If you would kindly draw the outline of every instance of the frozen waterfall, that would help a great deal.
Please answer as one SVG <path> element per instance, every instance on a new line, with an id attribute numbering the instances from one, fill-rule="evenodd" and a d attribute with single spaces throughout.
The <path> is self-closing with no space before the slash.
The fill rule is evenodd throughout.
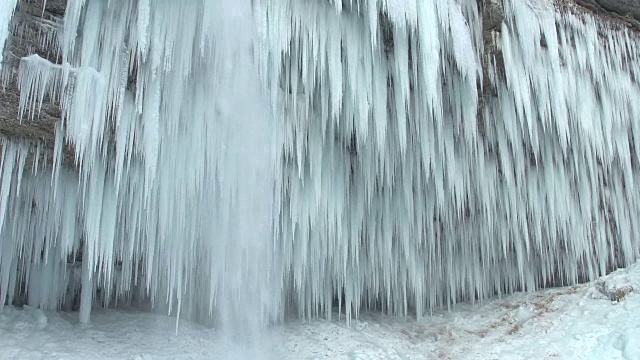
<path id="1" fill-rule="evenodd" d="M 199 318 L 213 317 L 230 326 L 239 321 L 239 313 L 264 325 L 279 314 L 280 289 L 270 285 L 279 280 L 272 258 L 274 236 L 273 121 L 268 99 L 263 93 L 251 52 L 255 34 L 249 2 L 205 2 L 144 1 L 70 1 L 58 36 L 62 63 L 55 65 L 34 54 L 21 60 L 18 81 L 21 93 L 21 112 L 26 121 L 35 115 L 46 97 L 61 104 L 62 112 L 51 166 L 23 169 L 29 144 L 5 141 L 3 148 L 2 195 L 1 204 L 3 224 L 0 245 L 1 298 L 9 303 L 18 291 L 27 291 L 29 304 L 47 308 L 58 308 L 70 291 L 80 291 L 80 321 L 88 321 L 93 300 L 107 304 L 148 297 L 154 307 Z M 63 141 L 75 151 L 75 170 L 66 170 L 60 165 Z"/>
<path id="2" fill-rule="evenodd" d="M 233 1 L 69 0 L 64 18 L 57 26 L 58 64 L 34 54 L 21 59 L 18 77 L 22 121 L 35 121 L 44 100 L 59 103 L 62 110 L 53 150 L 19 139 L 3 138 L 0 171 L 0 306 L 26 294 L 29 305 L 57 309 L 79 292 L 81 320 L 88 321 L 91 306 L 148 299 L 155 308 L 200 319 L 212 317 L 224 324 L 260 327 L 283 318 L 285 309 L 294 309 L 301 317 L 357 316 L 361 309 L 374 308 L 394 314 L 421 316 L 435 307 L 517 291 L 593 279 L 613 267 L 626 265 L 639 257 L 640 172 L 640 37 L 625 27 L 598 19 L 586 12 L 547 0 L 241 0 Z M 0 45 L 6 40 L 14 5 L 5 1 L 0 6 Z M 488 6 L 502 11 L 501 25 L 489 32 L 483 24 Z M 64 146 L 72 149 L 76 164 L 62 164 Z"/>

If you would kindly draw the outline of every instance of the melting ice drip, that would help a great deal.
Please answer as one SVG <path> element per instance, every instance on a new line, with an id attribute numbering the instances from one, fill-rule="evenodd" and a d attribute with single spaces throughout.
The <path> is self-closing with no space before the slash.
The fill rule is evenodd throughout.
<path id="1" fill-rule="evenodd" d="M 69 284 L 68 257 L 82 252 L 82 320 L 86 320 L 95 288 L 101 288 L 102 300 L 129 300 L 135 291 L 150 297 L 155 306 L 205 317 L 215 309 L 236 319 L 259 319 L 258 326 L 282 316 L 282 293 L 296 306 L 301 316 L 332 315 L 335 303 L 348 320 L 362 308 L 375 307 L 395 314 L 422 313 L 432 307 L 556 283 L 569 283 L 603 274 L 609 265 L 626 265 L 638 256 L 638 195 L 636 191 L 640 148 L 639 39 L 624 29 L 615 30 L 587 15 L 559 12 L 546 2 L 503 1 L 505 19 L 494 40 L 499 52 L 486 51 L 477 1 L 394 0 L 330 1 L 308 0 L 190 1 L 70 0 L 60 36 L 62 65 L 53 65 L 36 56 L 22 59 L 19 79 L 25 116 L 35 112 L 46 94 L 62 103 L 63 119 L 58 126 L 53 170 L 24 170 L 28 147 L 15 141 L 3 143 L 0 197 L 0 298 L 4 302 L 26 287 L 31 305 L 58 307 Z M 66 171 L 59 165 L 64 140 L 75 150 L 78 172 Z M 272 103 L 263 103 L 260 83 L 266 87 Z M 246 29 L 256 25 L 260 37 L 254 40 Z"/>

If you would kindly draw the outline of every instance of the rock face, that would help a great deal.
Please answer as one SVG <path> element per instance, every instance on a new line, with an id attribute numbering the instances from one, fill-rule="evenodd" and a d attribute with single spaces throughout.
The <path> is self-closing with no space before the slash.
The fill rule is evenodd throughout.
<path id="1" fill-rule="evenodd" d="M 0 135 L 14 139 L 21 139 L 31 142 L 38 142 L 48 149 L 52 149 L 55 141 L 55 125 L 61 114 L 59 106 L 45 100 L 41 111 L 34 114 L 33 121 L 27 113 L 21 117 L 19 113 L 19 91 L 17 81 L 17 76 L 20 58 L 31 54 L 35 54 L 57 63 L 55 41 L 43 41 L 42 35 L 49 31 L 49 36 L 55 36 L 55 27 L 61 25 L 67 4 L 66 0 L 26 0 L 19 3 L 12 25 L 12 33 L 4 50 L 6 54 L 3 73 L 10 75 L 10 79 L 3 84 L 3 90 L 0 95 Z M 488 70 L 490 62 L 494 62 L 498 70 L 503 67 L 501 54 L 496 42 L 500 32 L 504 15 L 501 2 L 496 0 L 482 0 L 480 4 L 483 18 L 483 39 L 485 48 L 483 93 L 487 96 L 491 93 Z M 576 5 L 613 21 L 640 31 L 640 0 L 575 0 Z M 65 163 L 72 164 L 73 156 L 71 149 L 65 147 Z M 558 0 L 558 5 L 569 5 L 569 0 Z"/>
<path id="2" fill-rule="evenodd" d="M 248 142 L 260 143 L 272 121 L 259 115 L 273 110 L 262 104 L 237 117 L 249 127 L 228 120 L 261 97 L 258 79 L 245 79 L 232 72 L 209 78 L 222 65 L 242 59 L 242 70 L 249 69 L 257 59 L 272 59 L 266 84 L 272 87 L 283 128 L 282 178 L 282 256 L 275 251 L 268 261 L 281 262 L 287 283 L 303 285 L 290 290 L 303 312 L 324 311 L 330 317 L 335 299 L 350 313 L 386 292 L 389 312 L 406 314 L 414 306 L 419 316 L 427 308 L 500 293 L 577 281 L 583 273 L 591 279 L 612 263 L 624 265 L 639 252 L 636 238 L 639 196 L 630 191 L 629 180 L 637 181 L 640 130 L 637 126 L 637 51 L 629 70 L 625 49 L 635 48 L 637 36 L 608 28 L 607 19 L 617 26 L 633 26 L 633 13 L 623 6 L 609 13 L 595 1 L 591 10 L 573 3 L 547 0 L 445 1 L 446 5 L 422 2 L 417 13 L 407 7 L 400 15 L 378 4 L 365 15 L 333 8 L 334 4 L 307 2 L 290 14 L 273 10 L 297 6 L 297 0 L 271 0 L 252 17 L 248 3 L 237 30 L 209 33 L 200 28 L 183 31 L 182 24 L 224 24 L 223 17 L 201 17 L 199 11 L 216 2 L 201 1 L 190 7 L 165 3 L 165 7 L 127 11 L 92 0 L 85 15 L 70 5 L 68 19 L 81 19 L 82 27 L 65 26 L 65 40 L 78 36 L 86 47 L 64 47 L 70 66 L 49 66 L 31 53 L 59 63 L 55 40 L 64 3 L 22 3 L 12 25 L 13 36 L 7 46 L 5 117 L 1 130 L 5 136 L 60 149 L 62 117 L 71 142 L 77 143 L 80 180 L 67 171 L 55 189 L 44 176 L 26 176 L 31 191 L 11 202 L 15 225 L 33 219 L 64 219 L 64 224 L 51 222 L 42 241 L 26 230 L 6 237 L 32 240 L 35 256 L 59 244 L 48 235 L 55 233 L 69 246 L 55 248 L 63 267 L 70 251 L 83 247 L 81 319 L 88 320 L 93 288 L 91 273 L 96 257 L 107 267 L 94 277 L 103 287 L 129 292 L 128 275 L 120 286 L 112 281 L 112 259 L 119 259 L 130 276 L 144 258 L 149 280 L 166 278 L 153 265 L 168 264 L 169 288 L 179 294 L 200 294 L 199 278 L 222 278 L 228 270 L 204 269 L 183 293 L 181 275 L 186 264 L 190 274 L 200 273 L 199 264 L 213 264 L 228 238 L 225 223 L 218 243 L 216 226 L 191 214 L 219 220 L 216 196 L 235 193 L 248 197 L 236 203 L 250 207 L 266 203 L 263 229 L 271 228 L 270 195 L 255 203 L 272 184 L 266 175 L 260 184 L 235 180 L 255 178 L 253 170 L 271 164 L 270 153 Z M 67 84 L 62 97 L 71 117 L 49 102 L 36 112 L 18 106 L 19 83 L 36 84 L 50 71 Z M 255 40 L 213 49 L 215 55 L 243 54 L 218 64 L 199 39 L 235 43 L 257 19 L 267 19 L 266 51 L 254 59 Z M 160 47 L 172 56 L 167 74 L 159 67 L 166 59 L 149 34 L 161 34 L 165 27 L 176 29 Z M 101 103 L 107 94 L 124 94 L 108 105 L 119 110 L 115 126 Z M 326 16 L 322 26 L 304 25 L 317 11 Z M 201 312 L 212 297 L 192 301 L 196 312 Z M 597 11 L 607 20 L 596 22 L 583 11 Z M 244 239 L 253 247 L 253 226 L 243 226 L 249 233 Z M 624 45 L 604 43 L 600 35 L 609 35 Z M 407 27 L 406 20 L 416 13 L 418 27 Z M 26 152 L 10 143 L 6 148 L 23 157 Z M 174 23 L 175 8 L 189 15 Z M 76 237 L 67 236 L 57 228 L 72 229 Z M 162 283 L 149 292 L 155 294 L 165 290 Z M 134 9 L 138 0 L 120 1 Z M 55 305 L 59 299 L 53 296 L 42 301 Z M 74 78 L 63 72 L 74 65 Z M 110 151 L 112 139 L 122 148 Z M 46 199 L 33 206 L 32 196 Z M 138 92 L 125 86 L 138 82 Z M 338 239 L 340 246 L 322 241 Z M 64 208 L 63 218 L 53 211 Z"/>
<path id="3" fill-rule="evenodd" d="M 640 0 L 575 0 L 580 5 L 595 12 L 596 14 L 608 16 L 627 24 L 640 31 Z"/>
<path id="4" fill-rule="evenodd" d="M 67 0 L 46 0 L 46 7 L 43 0 L 23 1 L 17 7 L 11 26 L 11 33 L 4 50 L 4 63 L 2 67 L 3 79 L 3 87 L 0 93 L 0 134 L 5 137 L 41 144 L 46 149 L 52 149 L 55 141 L 55 129 L 56 123 L 61 117 L 60 107 L 47 99 L 44 100 L 42 108 L 32 114 L 20 114 L 19 108 L 20 100 L 20 94 L 17 76 L 21 58 L 32 54 L 36 54 L 54 63 L 58 63 L 56 44 L 57 27 L 61 26 Z M 73 153 L 69 149 L 65 147 L 64 156 L 64 162 L 72 165 Z"/>

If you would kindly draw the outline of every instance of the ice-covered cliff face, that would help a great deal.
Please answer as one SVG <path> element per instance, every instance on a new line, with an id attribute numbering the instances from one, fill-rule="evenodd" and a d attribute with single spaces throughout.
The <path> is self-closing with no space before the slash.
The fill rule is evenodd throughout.
<path id="1" fill-rule="evenodd" d="M 256 0 L 243 2 L 116 0 L 70 0 L 59 33 L 60 65 L 32 55 L 21 60 L 18 80 L 24 121 L 37 113 L 44 97 L 61 103 L 62 119 L 58 124 L 52 166 L 23 166 L 30 146 L 12 139 L 3 140 L 0 198 L 0 298 L 5 302 L 24 292 L 33 306 L 58 307 L 71 290 L 82 288 L 81 319 L 87 320 L 91 301 L 150 297 L 154 306 L 203 318 L 215 312 L 225 324 L 259 319 L 255 327 L 281 317 L 285 306 L 295 307 L 301 316 L 330 315 L 337 309 L 348 318 L 371 306 L 397 314 L 422 314 L 432 307 L 514 291 L 591 278 L 637 258 L 640 247 L 637 237 L 640 200 L 635 189 L 638 175 L 640 108 L 640 39 L 626 27 L 598 19 L 573 7 L 540 0 L 498 2 L 389 0 L 343 1 Z M 74 152 L 78 170 L 70 172 L 59 165 L 65 141 Z M 71 264 L 81 251 L 81 277 L 73 282 Z M 0 20 L 13 11 L 0 8 Z"/>
<path id="2" fill-rule="evenodd" d="M 638 255 L 637 226 L 637 137 L 640 97 L 637 37 L 623 29 L 614 31 L 588 15 L 558 9 L 544 1 L 505 1 L 502 27 L 486 45 L 482 40 L 478 10 L 472 2 L 378 2 L 389 16 L 380 22 L 379 10 L 360 5 L 337 8 L 323 2 L 273 1 L 264 5 L 263 23 L 280 25 L 267 32 L 272 85 L 282 78 L 287 90 L 278 97 L 283 108 L 284 162 L 281 237 L 295 295 L 307 315 L 321 309 L 329 315 L 334 296 L 339 296 L 348 316 L 363 306 L 380 306 L 395 313 L 405 313 L 413 305 L 419 315 L 428 307 L 556 283 L 569 283 L 601 274 L 612 264 L 625 264 Z M 481 63 L 489 62 L 488 71 L 483 73 Z M 494 88 L 481 90 L 479 83 Z M 495 49 L 484 52 L 483 44 Z"/>
<path id="3" fill-rule="evenodd" d="M 21 92 L 20 110 L 25 121 L 31 121 L 46 96 L 61 104 L 62 120 L 58 121 L 52 167 L 23 169 L 29 144 L 15 141 L 4 142 L 0 215 L 0 299 L 11 301 L 17 293 L 27 291 L 30 304 L 48 308 L 58 307 L 69 291 L 81 289 L 80 303 L 81 321 L 88 321 L 92 298 L 106 303 L 149 297 L 152 304 L 169 312 L 205 318 L 213 313 L 220 322 L 230 326 L 243 320 L 256 319 L 256 328 L 279 313 L 271 308 L 279 306 L 280 291 L 273 283 L 273 190 L 272 113 L 261 87 L 252 55 L 255 31 L 249 2 L 178 2 L 170 1 L 143 1 L 69 1 L 59 34 L 60 64 L 54 64 L 36 55 L 22 58 L 17 81 Z M 60 166 L 63 141 L 75 152 L 77 172 L 68 171 Z M 80 254 L 82 271 L 69 271 Z M 225 319 L 229 315 L 243 313 L 245 318 Z"/>

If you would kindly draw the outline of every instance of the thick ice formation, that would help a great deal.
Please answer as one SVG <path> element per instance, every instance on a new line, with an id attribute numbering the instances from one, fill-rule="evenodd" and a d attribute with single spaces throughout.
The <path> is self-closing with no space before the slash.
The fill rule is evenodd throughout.
<path id="1" fill-rule="evenodd" d="M 434 306 L 557 283 L 570 283 L 604 273 L 610 264 L 627 264 L 638 255 L 638 196 L 636 192 L 640 98 L 638 38 L 624 30 L 613 30 L 588 15 L 559 12 L 548 2 L 505 1 L 503 31 L 495 36 L 504 58 L 504 69 L 494 64 L 488 73 L 497 95 L 481 88 L 485 53 L 476 1 L 392 1 L 342 2 L 263 0 L 257 21 L 266 25 L 264 45 L 276 108 L 283 109 L 279 117 L 283 142 L 283 205 L 280 220 L 285 266 L 291 278 L 291 293 L 303 315 L 330 315 L 336 300 L 348 317 L 369 305 L 405 315 L 413 307 L 418 315 Z"/>
<path id="2" fill-rule="evenodd" d="M 60 306 L 68 287 L 70 273 L 81 273 L 81 279 L 71 284 L 83 288 L 80 300 L 81 320 L 87 322 L 93 297 L 106 303 L 130 299 L 137 292 L 147 295 L 156 307 L 167 307 L 167 311 L 205 317 L 216 309 L 216 318 L 243 313 L 245 318 L 267 323 L 279 305 L 278 287 L 269 287 L 275 277 L 272 266 L 273 230 L 273 192 L 272 123 L 268 100 L 262 93 L 252 55 L 253 37 L 250 2 L 193 2 L 155 1 L 152 9 L 147 1 L 69 1 L 61 41 L 62 65 L 52 64 L 36 55 L 21 59 L 19 85 L 22 94 L 21 111 L 26 119 L 36 113 L 46 95 L 61 104 L 64 120 L 59 124 L 54 169 L 22 176 L 27 149 L 11 142 L 3 143 L 2 227 L 0 273 L 2 302 L 9 301 L 27 285 L 30 304 L 48 308 Z M 77 173 L 64 171 L 60 164 L 63 139 L 75 152 Z M 67 271 L 81 252 L 82 272 Z"/>
<path id="3" fill-rule="evenodd" d="M 4 45 L 8 37 L 9 33 L 9 24 L 15 9 L 18 0 L 4 0 L 0 5 L 0 65 L 3 61 L 3 53 Z"/>
<path id="4" fill-rule="evenodd" d="M 81 287 L 81 320 L 88 321 L 91 302 L 149 296 L 155 306 L 203 318 L 215 310 L 226 324 L 257 319 L 260 326 L 281 316 L 285 303 L 297 308 L 300 316 L 331 315 L 336 306 L 349 319 L 364 307 L 376 307 L 395 314 L 422 313 L 432 307 L 556 283 L 569 283 L 601 274 L 612 264 L 627 264 L 638 256 L 637 224 L 640 202 L 634 190 L 639 159 L 640 67 L 638 38 L 623 29 L 614 29 L 586 15 L 560 12 L 544 1 L 504 0 L 505 22 L 495 40 L 501 49 L 502 62 L 484 50 L 481 15 L 475 1 L 355 0 L 154 1 L 144 0 L 70 0 L 60 36 L 61 65 L 52 64 L 35 55 L 21 59 L 19 80 L 24 118 L 36 113 L 46 96 L 58 101 L 63 109 L 52 167 L 36 162 L 25 170 L 30 145 L 7 140 L 3 143 L 0 197 L 0 300 L 11 301 L 17 293 L 28 293 L 29 304 L 53 309 Z M 75 151 L 77 171 L 64 170 L 60 164 L 63 140 Z M 81 277 L 69 269 L 81 252 Z M 492 63 L 486 82 L 482 63 Z M 494 96 L 481 85 L 487 83 L 494 87 Z"/>

